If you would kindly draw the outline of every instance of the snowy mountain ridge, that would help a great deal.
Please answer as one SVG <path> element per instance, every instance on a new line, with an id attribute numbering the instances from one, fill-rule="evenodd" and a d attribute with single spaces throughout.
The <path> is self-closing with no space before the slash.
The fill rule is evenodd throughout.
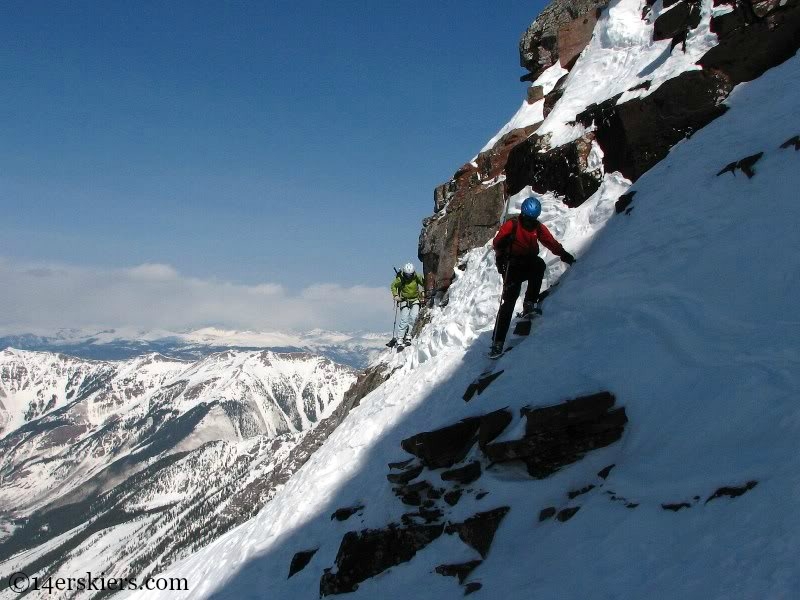
<path id="1" fill-rule="evenodd" d="M 317 329 L 301 333 L 242 331 L 207 327 L 190 331 L 178 332 L 164 330 L 140 330 L 132 328 L 121 328 L 97 330 L 64 329 L 56 331 L 17 331 L 9 329 L 0 331 L 0 348 L 7 347 L 38 351 L 59 352 L 86 359 L 105 360 L 123 360 L 154 352 L 179 360 L 196 360 L 204 356 L 229 349 L 244 350 L 266 349 L 278 352 L 309 352 L 325 356 L 332 360 L 358 368 L 365 368 L 381 351 L 389 334 L 365 332 L 342 332 Z"/>
<path id="2" fill-rule="evenodd" d="M 318 425 L 332 418 L 357 376 L 353 369 L 307 353 L 281 354 L 268 351 L 224 351 L 195 362 L 176 361 L 154 353 L 124 361 L 86 361 L 64 355 L 8 349 L 0 351 L 0 536 L 0 572 L 10 568 L 69 568 L 85 564 L 86 556 L 95 555 L 99 565 L 116 566 L 132 573 L 159 569 L 248 518 L 273 495 L 318 443 L 313 435 Z"/>
<path id="3" fill-rule="evenodd" d="M 501 285 L 488 244 L 458 255 L 453 283 L 410 350 L 382 356 L 389 379 L 365 398 L 257 516 L 167 571 L 188 580 L 192 590 L 160 596 L 225 599 L 272 596 L 310 598 L 347 593 L 353 598 L 532 597 L 684 598 L 709 599 L 794 597 L 800 585 L 794 558 L 800 549 L 800 523 L 793 516 L 800 486 L 800 464 L 794 443 L 800 432 L 796 394 L 800 386 L 800 329 L 793 300 L 800 295 L 800 240 L 796 229 L 800 122 L 800 59 L 775 49 L 773 68 L 750 79 L 728 80 L 695 64 L 723 44 L 759 43 L 758 61 L 784 41 L 799 21 L 796 2 L 757 4 L 761 20 L 774 15 L 773 29 L 745 20 L 721 33 L 719 17 L 745 18 L 701 1 L 698 24 L 692 20 L 692 4 L 617 0 L 600 13 L 592 39 L 571 67 L 570 73 L 592 72 L 592 81 L 614 82 L 615 90 L 642 87 L 667 121 L 672 79 L 688 90 L 698 79 L 711 90 L 700 127 L 675 127 L 663 157 L 625 156 L 635 138 L 610 146 L 608 132 L 631 116 L 620 107 L 648 106 L 608 94 L 608 88 L 567 76 L 543 119 L 551 142 L 575 139 L 581 111 L 592 117 L 582 134 L 597 132 L 587 143 L 602 160 L 594 168 L 597 185 L 586 198 L 568 202 L 561 190 L 542 191 L 539 176 L 509 194 L 506 213 L 514 214 L 522 198 L 534 192 L 544 203 L 542 220 L 579 260 L 568 272 L 546 252 L 548 286 L 560 281 L 545 302 L 545 314 L 527 338 L 517 338 L 467 403 L 468 391 L 484 368 Z M 649 76 L 683 49 L 674 39 L 653 40 L 656 20 L 673 11 L 689 15 L 685 55 L 655 89 Z M 445 194 L 434 221 L 452 217 Z M 609 166 L 634 167 L 632 179 Z M 151 599 L 153 592 L 129 592 L 126 597 Z M 655 68 L 642 70 L 642 55 Z"/>

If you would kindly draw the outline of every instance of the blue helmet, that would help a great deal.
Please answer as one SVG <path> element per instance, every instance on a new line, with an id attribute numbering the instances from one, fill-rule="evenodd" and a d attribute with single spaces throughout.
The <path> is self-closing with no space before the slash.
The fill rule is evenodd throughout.
<path id="1" fill-rule="evenodd" d="M 535 219 L 538 218 L 541 213 L 541 204 L 539 200 L 533 197 L 529 197 L 522 203 L 521 210 L 521 214 L 523 217 Z"/>

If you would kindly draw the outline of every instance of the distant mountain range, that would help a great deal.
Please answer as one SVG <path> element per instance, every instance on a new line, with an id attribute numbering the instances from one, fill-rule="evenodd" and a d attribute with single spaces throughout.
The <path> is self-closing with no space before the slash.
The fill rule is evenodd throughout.
<path id="1" fill-rule="evenodd" d="M 53 353 L 7 349 L 0 351 L 0 571 L 38 573 L 91 571 L 113 573 L 145 574 L 156 572 L 254 515 L 307 459 L 321 441 L 316 440 L 318 425 L 336 420 L 345 393 L 356 380 L 356 370 L 309 353 L 280 354 L 269 351 L 227 350 L 190 363 L 151 353 L 124 361 L 90 361 Z"/>
<path id="2" fill-rule="evenodd" d="M 63 329 L 53 332 L 25 332 L 19 333 L 0 330 L 0 350 L 9 347 L 25 350 L 58 352 L 85 359 L 98 360 L 125 360 L 149 353 L 157 353 L 169 358 L 181 360 L 194 360 L 226 350 L 258 350 L 267 349 L 278 352 L 310 352 L 362 370 L 383 350 L 389 334 L 362 332 L 337 332 L 318 329 L 298 334 L 275 332 L 233 331 L 209 327 L 192 331 L 178 332 L 163 330 L 110 329 L 98 330 Z"/>

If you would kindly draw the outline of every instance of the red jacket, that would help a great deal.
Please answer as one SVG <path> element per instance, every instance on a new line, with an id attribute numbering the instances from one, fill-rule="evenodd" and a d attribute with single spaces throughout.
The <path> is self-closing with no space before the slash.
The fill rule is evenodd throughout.
<path id="1" fill-rule="evenodd" d="M 562 257 L 565 252 L 564 248 L 553 236 L 544 224 L 537 221 L 533 229 L 526 229 L 519 218 L 506 220 L 493 239 L 493 246 L 496 252 L 506 250 L 512 231 L 516 229 L 513 243 L 509 253 L 513 257 L 534 257 L 538 255 L 539 249 L 538 242 L 540 241 L 547 248 L 557 256 Z"/>

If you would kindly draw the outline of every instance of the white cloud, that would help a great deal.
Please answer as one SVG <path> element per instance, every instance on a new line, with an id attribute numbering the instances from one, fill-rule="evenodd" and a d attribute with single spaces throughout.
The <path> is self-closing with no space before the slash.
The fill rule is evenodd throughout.
<path id="1" fill-rule="evenodd" d="M 250 330 L 303 331 L 311 328 L 389 331 L 393 310 L 388 289 L 325 283 L 311 286 L 293 295 L 278 283 L 265 283 L 251 285 L 183 276 L 169 264 L 147 263 L 130 268 L 106 269 L 59 264 L 24 264 L 0 257 L 0 326 L 8 330 L 30 331 L 66 327 L 133 327 L 143 329 L 157 328 L 173 330 L 193 329 L 208 326 Z"/>
<path id="2" fill-rule="evenodd" d="M 127 270 L 133 278 L 140 279 L 163 280 L 170 280 L 177 279 L 179 276 L 177 271 L 169 265 L 156 263 L 146 263 Z"/>

